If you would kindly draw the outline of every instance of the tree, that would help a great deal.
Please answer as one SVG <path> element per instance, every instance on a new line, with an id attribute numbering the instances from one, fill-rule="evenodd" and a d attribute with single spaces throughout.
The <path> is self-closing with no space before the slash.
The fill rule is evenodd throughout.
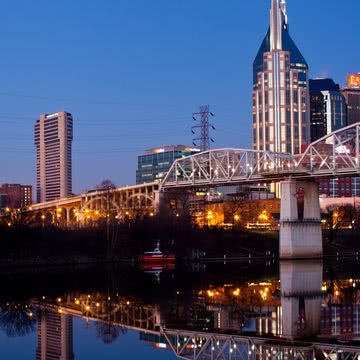
<path id="1" fill-rule="evenodd" d="M 326 221 L 329 227 L 330 243 L 333 243 L 334 237 L 336 233 L 341 227 L 348 226 L 352 223 L 356 216 L 356 209 L 352 206 L 347 205 L 343 206 L 328 206 L 324 212 L 323 217 Z"/>
<path id="2" fill-rule="evenodd" d="M 36 320 L 33 316 L 32 312 L 26 307 L 22 304 L 15 303 L 11 303 L 1 307 L 0 314 L 0 329 L 2 329 L 8 337 L 12 337 L 25 336 L 29 334 L 35 330 L 36 326 Z"/>
<path id="3" fill-rule="evenodd" d="M 112 180 L 108 179 L 104 179 L 95 187 L 98 189 L 116 189 L 117 186 L 115 184 Z"/>

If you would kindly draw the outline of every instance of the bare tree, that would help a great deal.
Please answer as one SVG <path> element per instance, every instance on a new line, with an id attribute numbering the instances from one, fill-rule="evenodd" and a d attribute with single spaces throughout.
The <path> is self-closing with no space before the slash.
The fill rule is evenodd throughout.
<path id="1" fill-rule="evenodd" d="M 112 180 L 108 179 L 104 179 L 95 187 L 98 189 L 116 189 L 117 186 L 115 184 Z"/>

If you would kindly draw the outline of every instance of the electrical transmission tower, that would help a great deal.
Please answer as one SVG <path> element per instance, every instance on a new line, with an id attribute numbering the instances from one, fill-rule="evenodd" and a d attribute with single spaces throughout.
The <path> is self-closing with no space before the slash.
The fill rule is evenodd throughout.
<path id="1" fill-rule="evenodd" d="M 191 128 L 192 134 L 199 133 L 199 136 L 193 139 L 194 146 L 200 146 L 200 151 L 207 151 L 210 147 L 210 142 L 215 142 L 209 135 L 211 129 L 215 130 L 215 128 L 209 121 L 209 116 L 213 117 L 215 115 L 210 111 L 209 104 L 204 106 L 200 106 L 199 112 L 193 113 L 193 121 L 198 121 L 201 123 L 198 125 L 196 125 Z"/>

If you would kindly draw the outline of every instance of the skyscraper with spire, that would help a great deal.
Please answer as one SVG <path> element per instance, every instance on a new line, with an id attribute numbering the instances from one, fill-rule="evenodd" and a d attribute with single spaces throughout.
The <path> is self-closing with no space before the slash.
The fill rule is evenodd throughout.
<path id="1" fill-rule="evenodd" d="M 286 0 L 271 0 L 270 21 L 270 27 L 263 41 L 253 64 L 253 147 L 257 150 L 267 150 L 275 152 L 288 152 L 294 154 L 301 152 L 301 145 L 308 143 L 310 139 L 308 65 L 301 53 L 290 36 L 286 4 Z"/>

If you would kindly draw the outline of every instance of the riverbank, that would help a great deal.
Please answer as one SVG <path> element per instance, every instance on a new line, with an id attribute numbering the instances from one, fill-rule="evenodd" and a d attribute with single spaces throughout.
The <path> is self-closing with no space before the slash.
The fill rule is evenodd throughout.
<path id="1" fill-rule="evenodd" d="M 137 223 L 127 224 L 111 224 L 107 227 L 63 229 L 56 227 L 0 227 L 1 250 L 0 255 L 0 267 L 23 266 L 35 266 L 93 264 L 128 262 L 135 263 L 140 255 L 145 251 L 152 250 L 156 242 L 160 239 L 162 251 L 175 253 L 178 260 L 186 262 L 199 261 L 224 261 L 262 259 L 270 261 L 279 257 L 279 232 L 258 232 L 242 230 L 227 230 L 216 228 L 198 228 L 183 224 L 169 226 L 148 221 L 142 221 Z M 356 256 L 360 253 L 359 238 L 358 232 L 353 230 L 338 230 L 335 235 L 324 232 L 323 237 L 324 255 L 333 257 Z"/>

